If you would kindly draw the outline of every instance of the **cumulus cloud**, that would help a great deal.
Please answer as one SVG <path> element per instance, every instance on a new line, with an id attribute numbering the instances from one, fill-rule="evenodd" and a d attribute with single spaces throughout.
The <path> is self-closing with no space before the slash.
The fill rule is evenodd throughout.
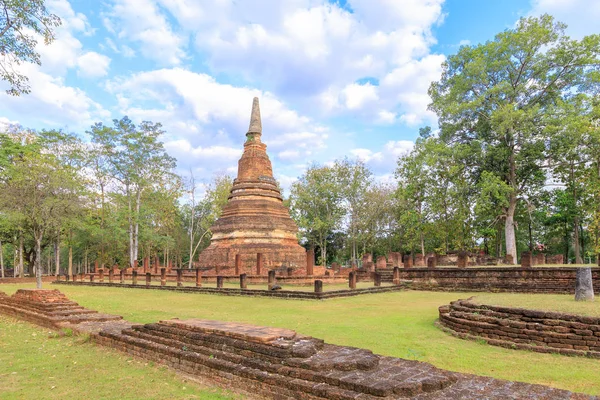
<path id="1" fill-rule="evenodd" d="M 174 68 L 143 72 L 113 80 L 107 85 L 107 89 L 119 98 L 120 112 L 135 120 L 145 120 L 162 121 L 168 134 L 166 142 L 170 152 L 179 159 L 182 169 L 187 170 L 194 163 L 233 169 L 240 155 L 248 127 L 251 107 L 253 97 L 260 97 L 263 132 L 263 139 L 271 156 L 285 161 L 313 155 L 317 151 L 326 147 L 327 129 L 315 123 L 310 119 L 289 108 L 272 93 L 217 82 L 213 77 L 180 68 Z"/>
<path id="2" fill-rule="evenodd" d="M 78 57 L 77 64 L 79 68 L 78 72 L 80 76 L 92 78 L 96 78 L 105 76 L 108 72 L 109 66 L 111 59 L 104 55 L 91 51 L 85 53 Z"/>
<path id="3" fill-rule="evenodd" d="M 398 141 L 388 141 L 381 150 L 375 151 L 365 148 L 355 148 L 350 151 L 351 154 L 369 166 L 375 174 L 383 176 L 394 170 L 399 157 L 410 152 L 414 146 L 414 141 L 400 140 Z"/>
<path id="4" fill-rule="evenodd" d="M 167 17 L 154 0 L 115 0 L 111 5 L 110 11 L 105 14 L 103 21 L 107 30 L 115 34 L 119 40 L 128 40 L 138 44 L 142 55 L 162 65 L 179 65 L 186 56 L 187 39 L 184 35 L 174 30 Z"/>
<path id="5" fill-rule="evenodd" d="M 598 22 L 600 19 L 600 2 L 596 1 L 580 0 L 531 0 L 532 8 L 529 15 L 537 16 L 544 13 L 547 13 L 553 16 L 559 21 L 566 23 L 569 26 L 567 32 L 574 38 L 580 39 L 584 36 L 598 33 Z"/>
<path id="6" fill-rule="evenodd" d="M 146 46 L 151 50 L 147 57 L 157 55 L 170 59 L 176 66 L 183 57 L 186 34 L 194 37 L 195 46 L 205 58 L 206 63 L 214 74 L 225 74 L 252 84 L 265 81 L 268 89 L 277 96 L 294 99 L 300 108 L 306 110 L 318 103 L 322 112 L 351 113 L 359 112 L 364 118 L 390 122 L 422 120 L 427 114 L 425 109 L 415 110 L 425 102 L 412 103 L 390 96 L 380 96 L 377 84 L 356 83 L 366 76 L 382 79 L 393 70 L 421 60 L 430 55 L 430 47 L 436 42 L 430 29 L 443 21 L 442 0 L 408 0 L 400 2 L 387 0 L 349 0 L 346 8 L 335 2 L 307 0 L 250 2 L 173 0 L 142 0 L 145 7 L 132 8 L 132 0 L 116 0 L 112 19 L 119 18 L 129 26 L 126 31 L 115 29 L 121 37 L 140 41 L 139 31 L 155 29 L 160 31 L 170 50 L 165 53 L 157 50 L 158 43 L 142 43 L 142 49 Z M 412 76 L 421 83 L 417 96 L 425 97 L 431 74 Z M 411 114 L 403 118 L 381 118 L 381 110 L 401 114 Z M 153 22 L 153 28 L 134 22 L 138 15 Z M 180 32 L 176 32 L 169 24 L 167 14 L 178 22 Z M 174 57 L 172 51 L 180 52 Z"/>
<path id="7" fill-rule="evenodd" d="M 83 45 L 76 35 L 91 35 L 95 32 L 90 26 L 86 16 L 73 10 L 69 2 L 65 0 L 53 0 L 46 2 L 49 10 L 61 16 L 62 25 L 56 29 L 56 39 L 51 45 L 44 45 L 43 39 L 39 37 L 36 49 L 39 53 L 42 61 L 41 66 L 24 62 L 17 70 L 29 78 L 31 93 L 25 96 L 12 97 L 0 91 L 0 102 L 4 111 L 9 111 L 16 115 L 31 115 L 35 109 L 34 118 L 48 127 L 61 128 L 67 126 L 71 128 L 79 128 L 88 127 L 96 118 L 105 118 L 110 115 L 102 106 L 81 89 L 66 83 L 66 75 L 70 69 L 77 68 L 82 75 L 98 77 L 102 69 L 108 68 L 109 60 L 100 54 L 93 52 L 83 52 Z M 94 61 L 98 65 L 92 65 Z"/>

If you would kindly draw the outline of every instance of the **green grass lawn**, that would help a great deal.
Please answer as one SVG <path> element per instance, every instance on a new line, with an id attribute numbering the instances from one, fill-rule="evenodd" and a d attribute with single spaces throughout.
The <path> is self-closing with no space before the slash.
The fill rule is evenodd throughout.
<path id="1" fill-rule="evenodd" d="M 45 285 L 51 288 L 58 288 L 70 298 L 91 309 L 122 315 L 127 320 L 143 323 L 172 318 L 200 318 L 242 322 L 293 329 L 300 333 L 320 338 L 330 343 L 366 348 L 380 354 L 429 362 L 441 368 L 511 380 L 542 384 L 589 394 L 600 394 L 600 380 L 598 376 L 599 360 L 563 356 L 505 349 L 475 342 L 458 339 L 439 330 L 434 324 L 438 316 L 437 307 L 460 298 L 466 298 L 477 294 L 412 291 L 386 293 L 323 301 L 289 300 L 239 297 L 99 287 Z M 0 285 L 0 290 L 13 293 L 19 285 Z M 497 299 L 513 295 L 501 294 L 485 295 Z M 548 295 L 531 295 L 543 302 Z M 85 345 L 86 352 L 93 347 Z"/>
<path id="2" fill-rule="evenodd" d="M 573 295 L 541 295 L 517 293 L 506 293 L 501 295 L 488 293 L 481 293 L 476 296 L 475 303 L 482 304 L 524 308 L 548 311 L 555 311 L 572 314 L 587 315 L 589 316 L 600 317 L 600 301 L 598 300 L 591 302 L 576 302 Z"/>
<path id="3" fill-rule="evenodd" d="M 225 393 L 190 382 L 164 367 L 158 367 L 111 350 L 85 342 L 85 337 L 56 337 L 56 333 L 33 325 L 0 315 L 0 399 L 81 399 L 85 398 L 106 399 L 233 399 Z"/>

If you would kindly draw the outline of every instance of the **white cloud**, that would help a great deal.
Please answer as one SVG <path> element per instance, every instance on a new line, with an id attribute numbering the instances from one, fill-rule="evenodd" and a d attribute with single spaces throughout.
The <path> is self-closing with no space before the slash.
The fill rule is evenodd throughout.
<path id="1" fill-rule="evenodd" d="M 556 20 L 566 23 L 568 27 L 567 33 L 574 38 L 579 39 L 586 35 L 594 34 L 598 33 L 598 22 L 600 19 L 600 2 L 596 1 L 582 0 L 532 0 L 532 9 L 528 15 L 538 16 L 544 13 L 554 16 Z"/>
<path id="2" fill-rule="evenodd" d="M 69 2 L 65 0 L 51 0 L 46 3 L 50 11 L 59 15 L 63 24 L 55 30 L 56 40 L 49 45 L 45 45 L 41 37 L 37 38 L 38 43 L 35 50 L 39 52 L 42 64 L 41 66 L 29 63 L 24 63 L 18 67 L 18 71 L 28 77 L 31 90 L 31 94 L 15 97 L 9 96 L 2 90 L 0 94 L 0 112 L 9 111 L 16 115 L 28 115 L 27 121 L 22 122 L 29 124 L 33 120 L 49 128 L 62 128 L 66 126 L 70 128 L 85 128 L 98 118 L 105 118 L 110 115 L 100 104 L 90 98 L 87 93 L 75 86 L 70 86 L 65 83 L 67 73 L 70 69 L 78 67 L 81 73 L 98 73 L 103 66 L 104 60 L 100 54 L 91 52 L 83 53 L 83 45 L 75 35 L 91 35 L 95 32 L 90 26 L 85 15 L 73 11 Z M 90 57 L 97 61 L 98 65 L 90 66 Z M 5 82 L 0 82 L 0 86 L 6 86 Z"/>
<path id="3" fill-rule="evenodd" d="M 216 162 L 219 168 L 233 168 L 240 155 L 248 126 L 253 96 L 260 98 L 263 133 L 263 141 L 268 145 L 268 153 L 288 162 L 294 155 L 291 151 L 298 152 L 300 158 L 311 156 L 326 146 L 327 130 L 289 108 L 269 92 L 219 83 L 209 75 L 196 73 L 180 68 L 172 68 L 138 73 L 111 81 L 106 88 L 119 98 L 120 112 L 135 120 L 162 121 L 168 134 L 166 139 L 170 153 L 177 157 L 183 170 L 187 170 L 194 163 L 204 165 L 208 171 Z"/>
<path id="4" fill-rule="evenodd" d="M 369 83 L 362 85 L 354 83 L 346 86 L 342 91 L 342 96 L 344 97 L 344 101 L 345 105 L 349 110 L 353 110 L 362 108 L 369 102 L 376 101 L 378 98 L 377 92 L 377 88 Z"/>
<path id="5" fill-rule="evenodd" d="M 137 43 L 143 56 L 153 60 L 162 65 L 179 65 L 186 56 L 185 49 L 187 42 L 186 36 L 174 31 L 167 17 L 160 9 L 156 2 L 152 0 L 115 0 L 109 13 L 104 16 L 104 24 L 108 31 L 115 32 L 119 40 L 127 40 Z"/>
<path id="6" fill-rule="evenodd" d="M 20 115 L 28 115 L 35 109 L 35 118 L 51 127 L 63 127 L 67 124 L 71 127 L 87 127 L 99 118 L 109 118 L 109 113 L 102 106 L 93 100 L 81 89 L 65 85 L 63 78 L 49 75 L 40 71 L 36 65 L 22 65 L 21 71 L 30 78 L 31 93 L 23 96 L 13 97 L 1 91 L 0 96 L 0 103 L 4 108 Z"/>
<path id="7" fill-rule="evenodd" d="M 430 28 L 443 20 L 442 7 L 443 0 L 409 0 L 400 2 L 392 0 L 348 0 L 352 13 L 332 2 L 310 0 L 245 2 L 213 1 L 207 4 L 186 0 L 156 0 L 176 19 L 184 30 L 195 35 L 196 46 L 206 57 L 206 63 L 214 73 L 224 73 L 249 82 L 267 82 L 271 91 L 279 96 L 296 98 L 308 110 L 317 102 L 324 113 L 334 112 L 339 113 L 361 111 L 361 115 L 371 120 L 380 118 L 379 112 L 383 109 L 402 115 L 405 104 L 393 97 L 378 97 L 376 84 L 357 84 L 360 79 L 367 77 L 382 79 L 394 69 L 421 60 L 429 55 L 431 45 L 436 43 Z M 418 113 L 413 110 L 407 110 L 422 119 L 423 109 Z"/>
<path id="8" fill-rule="evenodd" d="M 84 77 L 95 78 L 101 77 L 107 75 L 111 59 L 104 55 L 91 51 L 85 53 L 78 57 L 77 62 L 79 69 L 78 74 Z"/>
<path id="9" fill-rule="evenodd" d="M 383 124 L 391 124 L 395 122 L 397 117 L 397 114 L 386 110 L 382 110 L 378 113 L 378 117 L 377 122 Z"/>
<path id="10" fill-rule="evenodd" d="M 388 141 L 380 151 L 375 151 L 365 148 L 357 148 L 350 150 L 351 154 L 360 160 L 366 163 L 376 175 L 389 174 L 389 171 L 395 169 L 398 158 L 410 152 L 414 146 L 414 141 L 401 140 L 399 141 Z"/>

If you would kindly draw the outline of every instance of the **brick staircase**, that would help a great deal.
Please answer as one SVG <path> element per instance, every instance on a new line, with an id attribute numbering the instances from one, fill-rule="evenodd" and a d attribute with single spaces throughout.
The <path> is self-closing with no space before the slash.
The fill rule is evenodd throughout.
<path id="1" fill-rule="evenodd" d="M 28 289 L 19 289 L 14 295 L 8 296 L 4 293 L 0 291 L 0 313 L 12 316 L 50 328 L 56 329 L 69 324 L 78 324 L 82 322 L 100 322 L 118 320 L 122 319 L 121 316 L 97 313 L 99 312 L 87 309 L 70 300 L 58 290 Z"/>

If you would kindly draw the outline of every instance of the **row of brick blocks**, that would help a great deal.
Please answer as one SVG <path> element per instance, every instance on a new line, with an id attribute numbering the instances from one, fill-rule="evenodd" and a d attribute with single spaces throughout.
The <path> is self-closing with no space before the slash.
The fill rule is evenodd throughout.
<path id="1" fill-rule="evenodd" d="M 349 289 L 356 289 L 358 278 L 358 271 L 350 271 L 348 278 Z M 272 290 L 276 283 L 276 275 L 274 270 L 268 271 L 268 289 Z M 248 275 L 244 273 L 239 275 L 239 283 L 241 289 L 247 289 L 248 281 Z M 196 277 L 195 283 L 196 287 L 202 287 L 202 269 L 194 269 Z M 177 274 L 176 283 L 178 287 L 183 286 L 183 275 L 184 269 L 176 269 Z M 323 280 L 314 280 L 314 289 L 315 293 L 323 293 Z M 400 269 L 394 266 L 393 275 L 393 283 L 396 285 L 400 284 Z M 374 281 L 374 286 L 379 287 L 382 282 L 382 274 L 378 272 L 373 273 Z M 167 282 L 166 268 L 161 268 L 161 273 L 160 280 L 161 286 L 166 286 Z M 217 288 L 223 288 L 225 276 L 216 276 L 216 282 Z M 71 276 L 72 282 L 83 281 L 85 274 L 75 274 Z M 138 285 L 138 272 L 134 269 L 131 274 L 132 284 Z M 108 272 L 108 283 L 115 283 L 115 273 L 111 268 Z M 145 275 L 145 282 L 146 286 L 150 286 L 152 282 L 152 273 L 148 272 Z M 104 283 L 105 275 L 104 270 L 100 269 L 98 275 L 98 283 Z M 120 270 L 120 284 L 125 284 L 125 280 L 126 270 Z M 89 282 L 95 282 L 95 275 L 90 273 L 89 278 Z M 69 281 L 70 277 L 66 275 L 66 281 Z"/>
<path id="2" fill-rule="evenodd" d="M 439 308 L 439 323 L 443 329 L 461 338 L 470 339 L 484 338 L 489 344 L 503 347 L 529 350 L 546 353 L 553 353 L 600 358 L 600 318 L 596 317 L 574 315 L 555 312 L 477 304 L 470 299 L 455 301 Z"/>
<path id="3" fill-rule="evenodd" d="M 168 272 L 172 272 L 173 268 L 170 259 L 165 267 L 161 267 L 158 257 L 155 257 L 153 262 L 151 265 L 149 257 L 143 257 L 142 268 L 138 268 L 138 264 L 137 260 L 134 261 L 133 268 L 129 268 L 128 271 L 139 271 L 140 269 L 145 273 L 151 272 L 153 269 L 155 274 L 157 274 L 164 269 Z M 314 275 L 315 259 L 315 254 L 313 249 L 307 251 L 306 270 L 306 275 Z M 262 253 L 257 253 L 255 269 L 256 275 L 262 275 L 265 270 L 265 255 Z M 235 259 L 235 275 L 241 275 L 243 268 L 241 254 L 236 254 Z M 105 268 L 99 266 L 99 262 L 95 260 L 95 271 L 99 272 Z M 290 267 L 287 272 L 291 277 L 292 271 L 295 269 Z M 107 268 L 110 270 L 118 270 L 118 266 L 116 265 L 111 268 Z M 216 267 L 217 275 L 219 271 L 219 267 Z"/>
<path id="4" fill-rule="evenodd" d="M 371 271 L 375 268 L 380 269 L 388 268 L 390 265 L 393 267 L 402 265 L 405 268 L 412 268 L 415 266 L 426 266 L 429 268 L 436 268 L 438 264 L 444 265 L 448 264 L 448 257 L 434 254 L 434 253 L 426 255 L 420 254 L 402 256 L 400 253 L 390 253 L 387 258 L 383 256 L 378 257 L 376 263 L 373 263 L 371 254 L 365 254 L 363 257 L 363 268 Z M 536 254 L 526 251 L 521 254 L 521 266 L 528 269 L 534 265 L 557 264 L 564 264 L 564 258 L 561 254 L 549 257 L 542 253 Z M 475 262 L 470 261 L 470 256 L 468 252 L 460 252 L 456 254 L 456 266 L 459 268 L 465 268 L 470 265 L 477 265 L 484 264 L 483 258 L 477 257 Z M 507 264 L 513 264 L 513 259 L 511 255 L 506 255 L 503 262 Z"/>

